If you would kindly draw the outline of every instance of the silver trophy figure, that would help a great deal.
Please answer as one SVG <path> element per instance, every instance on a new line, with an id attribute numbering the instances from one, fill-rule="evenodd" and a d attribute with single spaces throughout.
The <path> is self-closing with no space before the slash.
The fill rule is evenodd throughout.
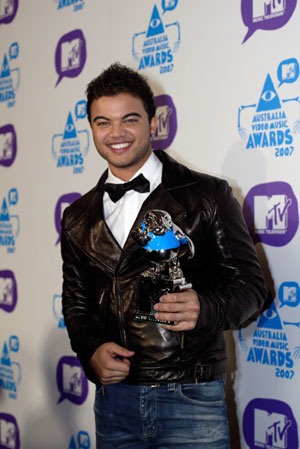
<path id="1" fill-rule="evenodd" d="M 158 302 L 160 297 L 165 294 L 183 290 L 192 287 L 192 283 L 187 283 L 180 266 L 179 259 L 183 257 L 192 258 L 194 254 L 194 247 L 193 243 L 172 220 L 170 214 L 163 210 L 156 210 L 154 209 L 147 212 L 141 225 L 133 231 L 133 237 L 141 246 L 144 257 L 149 261 L 149 267 L 139 275 L 139 290 L 137 300 L 137 309 L 134 320 L 141 321 L 156 322 L 166 324 L 175 324 L 169 321 L 156 320 L 154 316 L 156 312 L 153 307 Z"/>

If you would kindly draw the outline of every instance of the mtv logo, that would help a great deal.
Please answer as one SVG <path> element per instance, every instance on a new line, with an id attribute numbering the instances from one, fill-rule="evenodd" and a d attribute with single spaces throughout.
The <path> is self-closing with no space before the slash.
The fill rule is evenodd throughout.
<path id="1" fill-rule="evenodd" d="M 86 111 L 86 101 L 81 101 L 76 104 L 76 114 L 75 112 L 76 118 L 83 118 L 85 117 L 87 112 Z"/>
<path id="2" fill-rule="evenodd" d="M 280 13 L 283 14 L 286 8 L 286 0 L 253 0 L 253 20 L 261 18 L 265 16 L 268 16 Z"/>
<path id="3" fill-rule="evenodd" d="M 287 435 L 287 430 L 292 424 L 286 415 L 279 413 L 269 413 L 268 411 L 254 408 L 254 442 L 257 447 L 266 448 L 287 449 L 288 440 Z"/>
<path id="4" fill-rule="evenodd" d="M 12 189 L 9 191 L 8 198 L 9 202 L 12 206 L 13 205 L 17 204 L 18 200 L 18 191 L 16 189 Z"/>
<path id="5" fill-rule="evenodd" d="M 283 64 L 282 67 L 281 72 L 282 70 L 282 79 L 285 80 L 296 78 L 296 64 L 294 63 L 290 63 L 286 64 Z"/>
<path id="6" fill-rule="evenodd" d="M 8 305 L 12 305 L 13 303 L 13 279 L 9 278 L 0 278 L 0 303 Z"/>
<path id="7" fill-rule="evenodd" d="M 11 351 L 17 352 L 19 349 L 19 338 L 16 336 L 11 336 L 9 340 L 9 346 L 10 344 Z"/>
<path id="8" fill-rule="evenodd" d="M 171 8 L 175 6 L 176 4 L 176 0 L 167 0 L 165 4 L 165 9 Z"/>
<path id="9" fill-rule="evenodd" d="M 286 303 L 296 303 L 297 301 L 297 289 L 295 286 L 291 287 L 287 286 L 284 286 L 283 291 L 283 298 Z"/>
<path id="10" fill-rule="evenodd" d="M 10 132 L 4 134 L 0 134 L 0 160 L 7 160 L 12 158 L 13 156 L 13 134 Z"/>
<path id="11" fill-rule="evenodd" d="M 0 438 L 1 448 L 14 449 L 16 448 L 16 428 L 14 423 L 5 421 L 6 420 L 1 419 L 0 422 Z"/>
<path id="12" fill-rule="evenodd" d="M 167 105 L 163 105 L 157 107 L 156 111 L 158 119 L 158 123 L 155 135 L 154 136 L 154 140 L 156 140 L 167 139 L 169 134 L 169 120 L 170 116 L 172 113 L 172 109 Z"/>
<path id="13" fill-rule="evenodd" d="M 9 50 L 10 58 L 13 59 L 17 58 L 19 53 L 19 47 L 17 43 L 16 42 L 11 45 Z"/>
<path id="14" fill-rule="evenodd" d="M 264 195 L 254 196 L 254 213 L 256 232 L 264 231 L 270 229 L 279 231 L 283 231 L 287 230 L 288 224 L 288 209 L 292 202 L 293 201 L 283 194 L 277 194 L 270 197 Z"/>
<path id="15" fill-rule="evenodd" d="M 67 364 L 63 363 L 63 391 L 66 393 L 71 393 L 78 396 L 82 395 L 82 385 L 83 373 L 81 367 L 77 366 L 71 366 Z"/>
<path id="16" fill-rule="evenodd" d="M 14 11 L 14 0 L 0 0 L 0 19 L 13 15 Z"/>
<path id="17" fill-rule="evenodd" d="M 61 71 L 66 71 L 74 69 L 80 67 L 80 59 L 81 53 L 82 41 L 80 38 L 76 38 L 68 42 L 64 42 L 62 43 L 61 52 Z"/>

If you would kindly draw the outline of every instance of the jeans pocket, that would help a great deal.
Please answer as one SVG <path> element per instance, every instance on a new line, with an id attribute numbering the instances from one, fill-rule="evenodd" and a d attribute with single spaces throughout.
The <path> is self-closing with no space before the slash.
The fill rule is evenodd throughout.
<path id="1" fill-rule="evenodd" d="M 219 380 L 214 380 L 216 381 L 197 383 L 199 384 L 178 384 L 178 393 L 180 398 L 189 403 L 196 404 L 203 406 L 223 406 L 225 402 L 225 398 L 224 385 L 223 381 Z"/>

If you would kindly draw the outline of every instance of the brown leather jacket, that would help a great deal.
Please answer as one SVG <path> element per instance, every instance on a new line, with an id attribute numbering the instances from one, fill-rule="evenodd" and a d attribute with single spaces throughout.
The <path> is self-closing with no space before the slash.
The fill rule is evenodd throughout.
<path id="1" fill-rule="evenodd" d="M 248 233 L 238 202 L 233 198 L 231 189 L 225 181 L 192 171 L 174 160 L 165 153 L 157 150 L 156 154 L 163 163 L 163 174 L 162 183 L 145 201 L 132 228 L 139 226 L 148 209 L 162 209 L 169 212 L 173 220 L 191 239 L 195 246 L 194 258 L 180 262 L 187 281 L 192 283 L 199 296 L 200 314 L 195 329 L 181 333 L 168 331 L 156 324 L 135 322 L 133 318 L 136 308 L 137 276 L 148 267 L 139 247 L 130 234 L 122 250 L 104 221 L 102 201 L 103 194 L 102 187 L 107 176 L 106 170 L 95 187 L 65 210 L 62 222 L 63 292 L 63 311 L 72 347 L 81 362 L 87 377 L 95 383 L 99 382 L 89 364 L 90 357 L 102 343 L 112 341 L 135 351 L 129 377 L 124 381 L 139 384 L 178 381 L 192 377 L 204 382 L 226 371 L 226 349 L 222 331 L 237 327 L 264 305 L 266 298 L 265 284 L 254 247 Z"/>

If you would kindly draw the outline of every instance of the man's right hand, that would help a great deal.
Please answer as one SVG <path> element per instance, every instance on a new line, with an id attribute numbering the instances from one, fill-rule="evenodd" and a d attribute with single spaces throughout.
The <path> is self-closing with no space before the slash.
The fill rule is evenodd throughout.
<path id="1" fill-rule="evenodd" d="M 102 385 L 108 385 L 118 383 L 125 379 L 128 375 L 130 370 L 130 364 L 129 357 L 133 357 L 134 352 L 120 346 L 112 342 L 108 342 L 110 343 L 105 343 L 99 347 L 91 357 L 90 364 L 100 381 Z"/>

